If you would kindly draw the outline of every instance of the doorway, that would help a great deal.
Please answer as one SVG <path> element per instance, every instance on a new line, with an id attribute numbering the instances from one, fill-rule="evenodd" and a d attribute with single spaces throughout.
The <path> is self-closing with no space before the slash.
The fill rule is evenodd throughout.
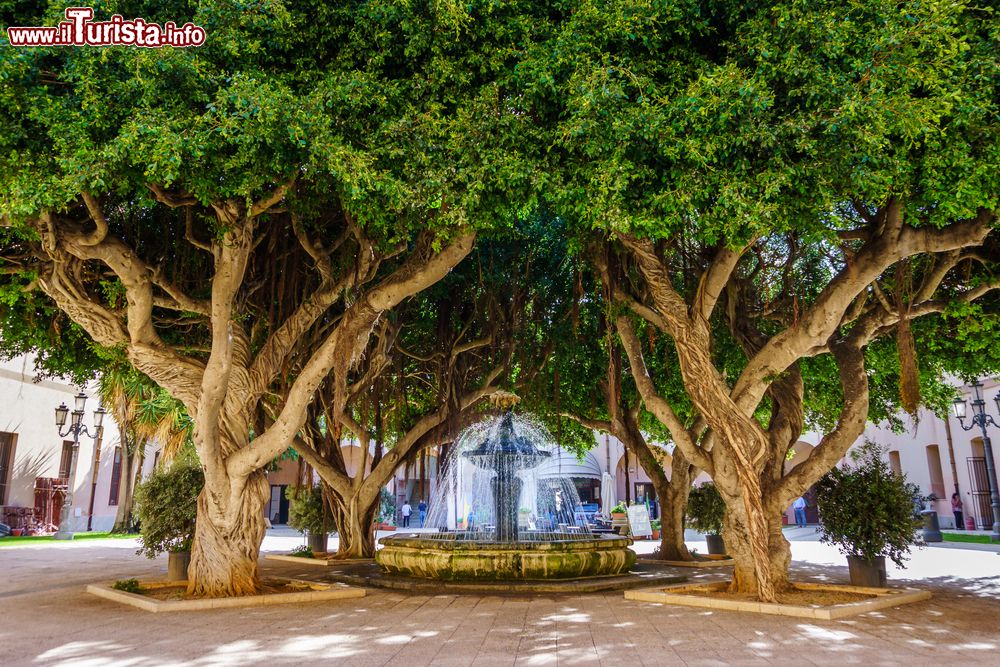
<path id="1" fill-rule="evenodd" d="M 649 482 L 634 482 L 635 503 L 640 504 L 645 504 L 649 511 L 649 515 L 651 519 L 655 519 L 659 518 L 658 499 L 655 493 L 653 484 Z"/>
<path id="2" fill-rule="evenodd" d="M 286 496 L 287 485 L 271 485 L 270 490 L 271 490 L 270 499 L 267 508 L 267 518 L 271 521 L 272 525 L 282 525 L 287 524 L 288 519 L 289 501 Z"/>

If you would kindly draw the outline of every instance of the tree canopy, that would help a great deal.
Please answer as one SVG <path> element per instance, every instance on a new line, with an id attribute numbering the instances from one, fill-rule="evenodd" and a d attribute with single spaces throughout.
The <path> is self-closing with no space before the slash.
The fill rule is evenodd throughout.
<path id="1" fill-rule="evenodd" d="M 393 308 L 438 281 L 470 252 L 477 232 L 503 228 L 533 201 L 534 166 L 520 156 L 522 118 L 505 107 L 501 92 L 525 32 L 533 26 L 528 7 L 462 9 L 450 3 L 350 3 L 329 9 L 320 3 L 263 3 L 250 12 L 222 3 L 206 3 L 190 16 L 188 3 L 137 3 L 114 6 L 152 21 L 192 19 L 210 34 L 204 49 L 38 48 L 5 51 L 0 70 L 5 85 L 0 97 L 0 210 L 4 223 L 5 294 L 10 311 L 42 318 L 55 304 L 100 347 L 120 349 L 131 363 L 182 402 L 194 422 L 193 441 L 207 473 L 189 581 L 192 594 L 247 593 L 257 589 L 256 551 L 263 535 L 264 467 L 294 441 L 317 390 L 330 378 L 335 416 L 343 411 L 372 332 Z M 12 24 L 55 24 L 59 11 L 54 7 L 34 16 L 29 8 L 12 13 Z"/>
<path id="2" fill-rule="evenodd" d="M 416 426 L 502 379 L 556 417 L 615 428 L 644 452 L 645 433 L 670 436 L 678 468 L 710 473 L 727 505 L 726 540 L 737 560 L 734 588 L 770 599 L 787 581 L 788 550 L 776 521 L 781 508 L 831 468 L 870 419 L 947 403 L 946 377 L 997 370 L 996 240 L 1000 28 L 992 10 L 966 2 L 812 1 L 764 2 L 396 2 L 373 0 L 337 4 L 267 1 L 248 8 L 224 3 L 139 2 L 97 6 L 159 21 L 192 19 L 209 37 L 200 49 L 7 48 L 0 59 L 1 335 L 8 352 L 42 347 L 44 368 L 87 374 L 111 348 L 185 404 L 206 475 L 192 565 L 193 592 L 247 592 L 255 588 L 265 464 L 289 446 L 339 425 L 398 445 Z M 805 462 L 785 471 L 785 455 L 807 425 L 820 426 L 824 438 Z M 15 6 L 4 13 L 13 25 L 55 24 L 60 9 Z"/>

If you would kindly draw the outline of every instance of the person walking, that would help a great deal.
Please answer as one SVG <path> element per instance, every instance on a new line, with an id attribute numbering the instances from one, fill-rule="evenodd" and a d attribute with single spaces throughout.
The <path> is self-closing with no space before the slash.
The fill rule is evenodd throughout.
<path id="1" fill-rule="evenodd" d="M 425 522 L 427 511 L 427 504 L 424 499 L 421 499 L 418 505 L 419 523 L 419 527 L 423 528 Z"/>
<path id="2" fill-rule="evenodd" d="M 401 510 L 402 520 L 402 527 L 409 527 L 410 523 L 410 517 L 412 513 L 412 507 L 407 499 L 402 506 Z"/>
<path id="3" fill-rule="evenodd" d="M 952 494 L 951 501 L 951 505 L 955 521 L 955 528 L 958 530 L 964 530 L 963 503 L 958 492 Z"/>
<path id="4" fill-rule="evenodd" d="M 807 523 L 806 516 L 806 509 L 807 503 L 803 496 L 799 496 L 793 503 L 794 514 L 797 527 L 806 527 Z"/>

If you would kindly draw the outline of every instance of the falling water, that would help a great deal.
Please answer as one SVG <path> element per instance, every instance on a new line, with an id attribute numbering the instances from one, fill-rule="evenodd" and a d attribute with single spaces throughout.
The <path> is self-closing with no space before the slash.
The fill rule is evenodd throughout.
<path id="1" fill-rule="evenodd" d="M 525 417 L 509 413 L 486 420 L 464 430 L 455 442 L 444 462 L 436 496 L 429 508 L 425 526 L 439 529 L 435 536 L 441 539 L 489 542 L 502 541 L 540 541 L 590 539 L 590 533 L 578 494 L 571 478 L 551 473 L 551 466 L 546 466 L 541 473 L 539 466 L 545 461 L 559 455 L 558 446 L 544 426 Z M 503 519 L 509 514 L 501 508 L 498 519 L 497 497 L 503 502 L 516 502 L 516 519 Z M 495 493 L 494 479 L 505 491 Z M 516 521 L 516 527 L 511 531 L 510 521 Z"/>

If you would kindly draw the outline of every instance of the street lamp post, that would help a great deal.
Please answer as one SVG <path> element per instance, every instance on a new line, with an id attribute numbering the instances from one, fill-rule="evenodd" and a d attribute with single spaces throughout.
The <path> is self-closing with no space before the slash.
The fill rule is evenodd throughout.
<path id="1" fill-rule="evenodd" d="M 56 426 L 60 437 L 65 437 L 69 434 L 73 434 L 73 445 L 67 481 L 67 485 L 60 513 L 60 520 L 59 529 L 53 539 L 72 540 L 75 535 L 70 525 L 73 500 L 73 490 L 78 454 L 80 434 L 82 433 L 95 440 L 99 439 L 103 426 L 103 419 L 106 412 L 101 406 L 94 412 L 94 423 L 95 431 L 92 435 L 82 422 L 85 406 L 88 398 L 81 390 L 74 398 L 74 410 L 70 413 L 69 408 L 63 403 L 55 409 Z M 62 430 L 70 416 L 70 424 L 66 433 Z"/>
<path id="2" fill-rule="evenodd" d="M 960 397 L 956 398 L 953 402 L 953 411 L 963 429 L 967 431 L 977 426 L 981 429 L 983 441 L 987 477 L 990 489 L 993 519 L 991 541 L 1000 542 L 1000 493 L 991 442 L 986 429 L 986 425 L 1000 426 L 985 410 L 985 403 L 982 393 L 982 383 L 977 379 L 971 385 L 973 393 L 971 424 L 967 427 L 964 422 L 967 416 L 967 410 L 966 401 Z M 1000 415 L 1000 393 L 994 399 Z"/>

